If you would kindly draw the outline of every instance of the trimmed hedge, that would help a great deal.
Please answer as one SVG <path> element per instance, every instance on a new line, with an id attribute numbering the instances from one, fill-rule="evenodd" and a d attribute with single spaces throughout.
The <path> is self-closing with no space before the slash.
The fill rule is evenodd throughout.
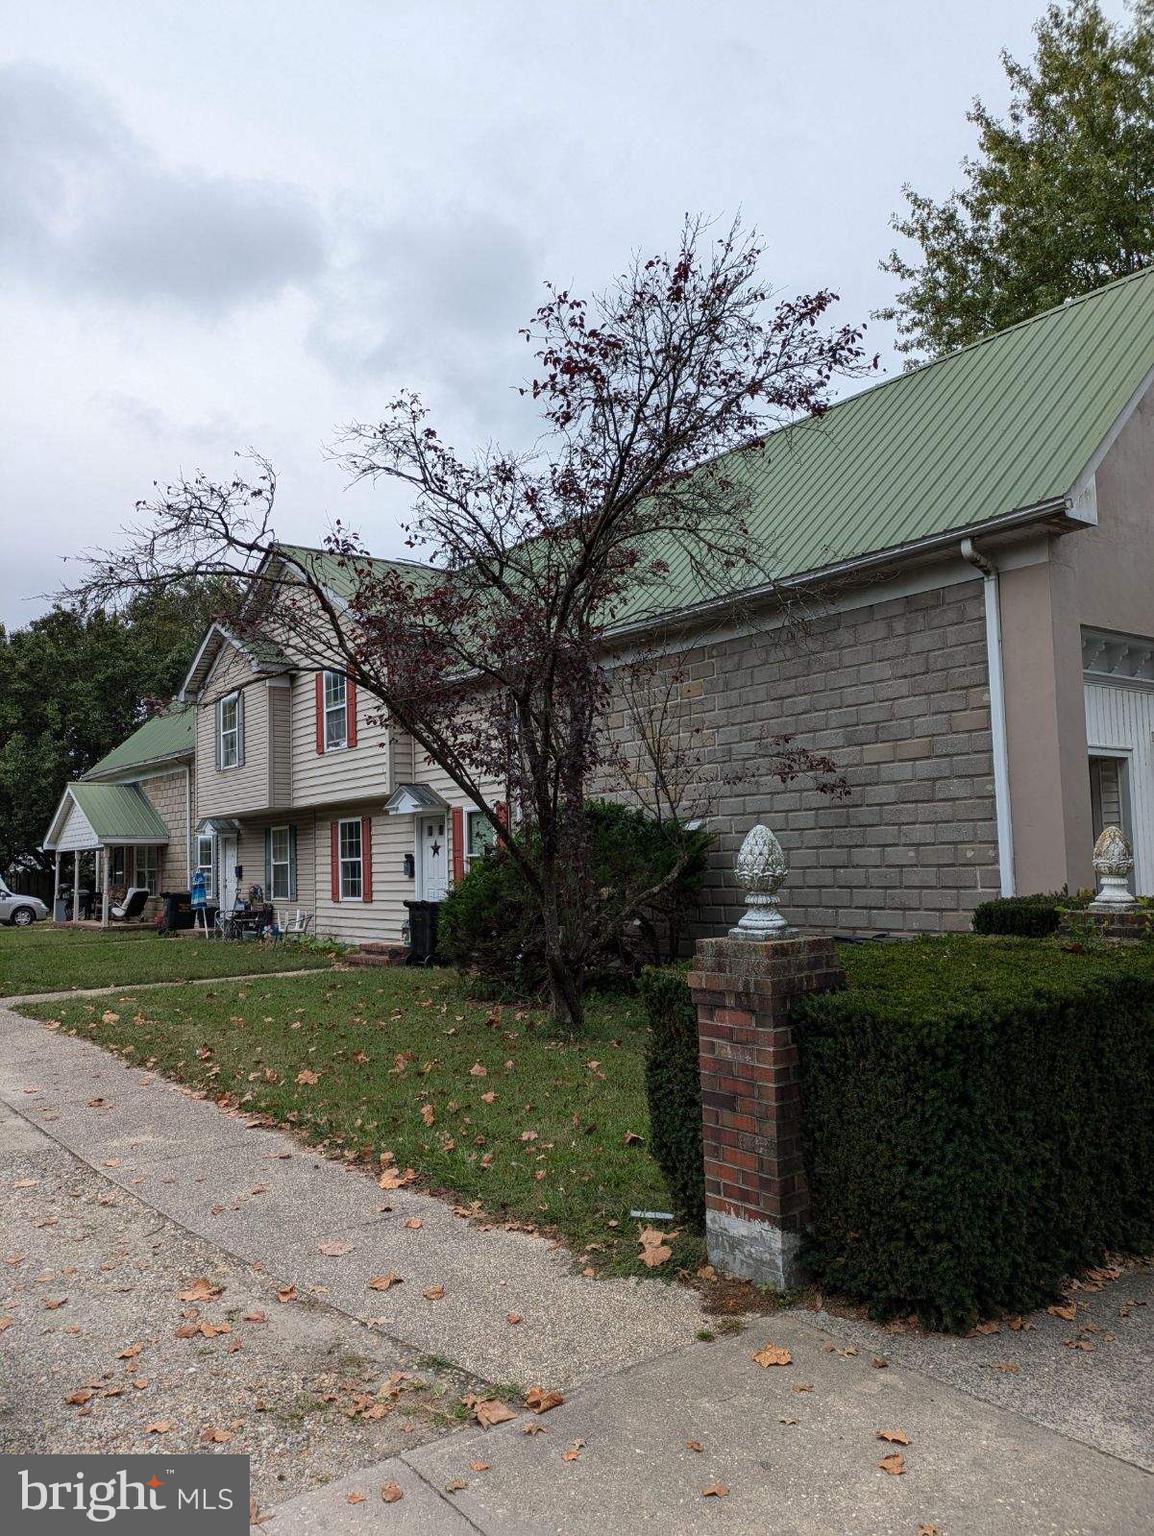
<path id="1" fill-rule="evenodd" d="M 980 904 L 975 909 L 972 916 L 973 931 L 978 934 L 1026 937 L 1045 937 L 1057 932 L 1062 918 L 1058 903 L 1065 899 L 1059 894 L 1036 894 L 1027 896 L 996 898 Z"/>
<path id="2" fill-rule="evenodd" d="M 802 1061 L 807 1161 L 814 1221 L 807 1262 L 822 1284 L 884 1312 L 915 1311 L 926 1323 L 962 1328 L 991 1313 L 1026 1310 L 1050 1300 L 1063 1277 L 1100 1260 L 1109 1250 L 1150 1251 L 1154 1233 L 1154 962 L 1146 951 L 1123 949 L 1075 954 L 1052 943 L 961 937 L 842 949 L 849 989 L 799 1000 L 794 1010 Z"/>
<path id="3" fill-rule="evenodd" d="M 701 1093 L 696 1012 L 686 983 L 687 967 L 646 968 L 639 981 L 650 1025 L 647 1043 L 645 1079 L 650 1121 L 650 1149 L 665 1177 L 676 1213 L 699 1229 L 704 1228 L 705 1210 Z"/>

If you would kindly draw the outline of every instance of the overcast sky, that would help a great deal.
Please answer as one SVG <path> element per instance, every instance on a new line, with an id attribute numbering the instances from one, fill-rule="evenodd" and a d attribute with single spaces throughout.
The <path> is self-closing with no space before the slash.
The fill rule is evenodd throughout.
<path id="1" fill-rule="evenodd" d="M 575 0 L 35 0 L 4 0 L 0 30 L 0 623 L 26 624 L 68 575 L 60 557 L 114 538 L 137 498 L 181 469 L 228 473 L 234 449 L 257 446 L 280 471 L 279 532 L 316 543 L 335 515 L 353 523 L 376 553 L 398 552 L 398 504 L 383 491 L 347 493 L 322 448 L 344 421 L 369 417 L 403 383 L 421 390 L 459 449 L 491 437 L 522 438 L 528 426 L 513 388 L 527 367 L 515 330 L 537 304 L 545 278 L 587 287 L 609 279 L 634 248 L 669 248 L 685 211 L 745 215 L 764 235 L 768 280 L 786 292 L 831 285 L 842 297 L 838 318 L 857 322 L 892 296 L 892 281 L 878 270 L 903 181 L 944 196 L 974 138 L 964 113 L 975 92 L 1000 109 L 1006 101 L 998 48 L 1028 56 L 1038 0 Z M 889 372 L 899 369 L 887 327 L 874 323 L 869 337 Z"/>

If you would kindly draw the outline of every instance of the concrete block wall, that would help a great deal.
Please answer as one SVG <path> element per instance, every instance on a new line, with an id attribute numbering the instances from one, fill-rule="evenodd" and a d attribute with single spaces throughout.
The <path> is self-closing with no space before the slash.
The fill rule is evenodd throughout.
<path id="1" fill-rule="evenodd" d="M 686 720 L 729 776 L 735 766 L 741 778 L 721 787 L 710 823 L 720 836 L 701 912 L 700 932 L 715 935 L 733 925 L 741 911 L 731 872 L 734 855 L 751 824 L 763 819 L 779 837 L 792 867 L 780 899 L 789 921 L 816 929 L 907 932 L 967 929 L 973 906 L 997 892 L 997 853 L 983 600 L 979 579 L 811 618 L 802 628 L 703 642 L 682 655 Z M 767 768 L 768 736 L 790 734 L 799 746 L 830 755 L 849 784 L 849 799 L 828 799 L 802 780 L 783 787 Z"/>

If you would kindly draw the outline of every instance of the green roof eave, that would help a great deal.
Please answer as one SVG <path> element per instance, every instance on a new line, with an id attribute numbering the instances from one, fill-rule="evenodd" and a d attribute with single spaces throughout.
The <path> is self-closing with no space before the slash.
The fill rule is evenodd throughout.
<path id="1" fill-rule="evenodd" d="M 195 749 L 195 711 L 191 706 L 174 705 L 142 725 L 123 742 L 103 757 L 81 777 L 84 782 L 114 777 L 153 766 L 160 766 L 184 759 L 191 759 Z"/>

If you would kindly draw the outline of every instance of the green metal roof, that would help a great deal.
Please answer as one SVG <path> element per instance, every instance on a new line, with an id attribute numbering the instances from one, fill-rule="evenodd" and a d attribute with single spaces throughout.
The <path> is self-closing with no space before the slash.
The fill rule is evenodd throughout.
<path id="1" fill-rule="evenodd" d="M 315 579 L 338 597 L 348 600 L 356 588 L 355 573 L 358 568 L 379 576 L 391 570 L 399 570 L 412 579 L 439 573 L 434 568 L 414 561 L 364 556 L 357 559 L 352 569 L 327 551 L 306 546 L 283 544 L 277 546 L 280 550 L 306 567 Z"/>
<path id="2" fill-rule="evenodd" d="M 173 758 L 193 754 L 195 746 L 195 710 L 192 706 L 175 705 L 149 720 L 84 774 L 83 779 L 105 778 Z"/>
<path id="3" fill-rule="evenodd" d="M 143 842 L 168 843 L 169 834 L 166 824 L 136 784 L 78 782 L 69 785 L 68 789 L 101 842 Z"/>
<path id="4" fill-rule="evenodd" d="M 1037 509 L 1050 509 L 1072 495 L 1092 459 L 1154 368 L 1154 272 L 1151 266 L 921 367 L 875 384 L 835 403 L 822 417 L 797 422 L 772 433 L 761 447 L 729 455 L 724 472 L 750 489 L 748 522 L 756 570 L 719 572 L 708 589 L 682 549 L 655 548 L 670 568 L 660 587 L 640 591 L 620 623 L 671 614 L 777 581 L 802 578 L 856 560 L 885 554 Z M 353 584 L 339 562 L 323 551 L 285 545 L 338 595 L 348 597 Z M 419 574 L 431 569 L 412 562 L 372 560 L 367 565 Z"/>
<path id="5" fill-rule="evenodd" d="M 783 580 L 976 525 L 1068 496 L 1154 365 L 1154 268 L 1146 268 L 931 363 L 872 386 L 835 404 L 823 415 L 774 432 L 761 448 L 733 456 L 728 470 L 748 481 L 752 497 L 748 520 L 759 562 L 771 579 Z M 684 557 L 673 556 L 668 585 L 647 595 L 644 607 L 675 611 L 709 595 L 696 590 Z"/>

